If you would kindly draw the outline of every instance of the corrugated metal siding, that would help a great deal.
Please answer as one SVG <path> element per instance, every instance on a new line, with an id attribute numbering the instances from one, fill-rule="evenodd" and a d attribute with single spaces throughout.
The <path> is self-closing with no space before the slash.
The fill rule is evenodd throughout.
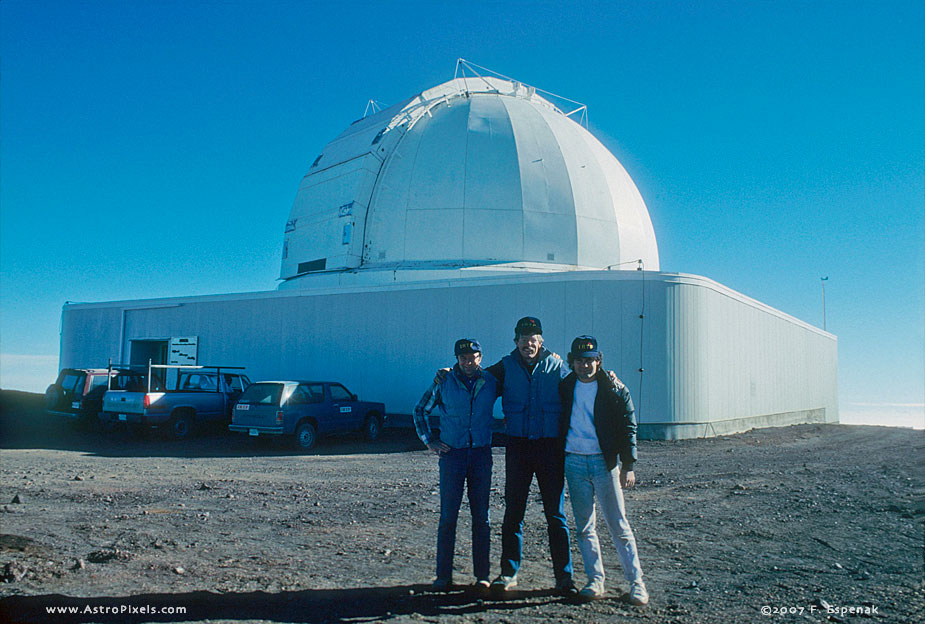
<path id="1" fill-rule="evenodd" d="M 547 347 L 565 357 L 573 337 L 588 333 L 599 339 L 607 368 L 613 369 L 630 388 L 649 436 L 684 437 L 722 433 L 760 423 L 780 424 L 824 413 L 826 420 L 837 420 L 836 338 L 702 277 L 617 271 L 470 279 L 346 292 L 329 291 L 316 294 L 277 292 L 114 304 L 65 306 L 62 338 L 61 366 L 101 366 L 110 357 L 118 360 L 120 323 L 125 308 L 125 360 L 132 339 L 198 335 L 200 364 L 245 365 L 252 379 L 318 378 L 337 379 L 365 398 L 384 401 L 390 413 L 409 414 L 438 367 L 453 364 L 452 342 L 461 337 L 477 338 L 483 343 L 485 365 L 493 363 L 512 350 L 513 326 L 518 318 L 531 314 L 542 319 Z M 640 337 L 643 287 L 645 291 L 645 333 Z M 640 361 L 645 369 L 640 382 Z"/>
<path id="2" fill-rule="evenodd" d="M 806 327 L 709 286 L 695 283 L 667 283 L 664 291 L 666 316 L 666 348 L 670 358 L 669 368 L 671 379 L 669 386 L 667 420 L 671 422 L 716 422 L 760 415 L 785 413 L 814 409 L 826 409 L 826 420 L 837 419 L 836 378 L 837 345 L 834 337 Z"/>

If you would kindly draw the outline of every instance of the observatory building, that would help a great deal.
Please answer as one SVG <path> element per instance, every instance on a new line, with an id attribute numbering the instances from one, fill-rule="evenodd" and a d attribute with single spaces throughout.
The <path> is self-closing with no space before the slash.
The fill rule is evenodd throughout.
<path id="1" fill-rule="evenodd" d="M 437 368 L 453 362 L 452 343 L 461 336 L 480 339 L 487 365 L 511 351 L 515 320 L 528 315 L 541 318 L 547 347 L 564 356 L 574 335 L 594 334 L 599 340 L 606 365 L 627 383 L 636 403 L 642 437 L 671 439 L 717 435 L 761 426 L 837 421 L 836 377 L 837 343 L 834 336 L 701 276 L 660 272 L 657 243 L 646 205 L 629 175 L 613 155 L 574 118 L 584 107 L 566 112 L 542 92 L 513 80 L 481 75 L 457 78 L 354 122 L 320 152 L 302 181 L 284 229 L 279 289 L 267 292 L 64 305 L 60 366 L 100 366 L 109 361 L 245 365 L 251 379 L 328 379 L 340 381 L 363 398 L 385 402 L 389 414 L 408 415 Z"/>

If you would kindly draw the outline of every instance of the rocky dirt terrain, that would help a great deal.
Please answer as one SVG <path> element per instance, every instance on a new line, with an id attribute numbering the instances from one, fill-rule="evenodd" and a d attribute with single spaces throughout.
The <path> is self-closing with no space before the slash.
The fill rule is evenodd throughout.
<path id="1" fill-rule="evenodd" d="M 507 600 L 481 600 L 464 587 L 445 595 L 428 591 L 434 565 L 438 507 L 436 462 L 408 429 L 391 428 L 373 445 L 354 437 L 323 440 L 311 454 L 296 454 L 283 445 L 214 431 L 184 442 L 120 433 L 87 432 L 45 417 L 37 395 L 3 392 L 0 436 L 0 620 L 30 622 L 528 622 L 922 622 L 925 609 L 923 582 L 923 432 L 904 429 L 830 425 L 802 425 L 701 440 L 639 443 L 638 486 L 626 495 L 651 597 L 650 606 L 639 609 L 621 602 L 622 576 L 610 537 L 601 525 L 609 594 L 604 600 L 575 606 L 550 593 L 553 582 L 538 492 L 528 510 L 520 591 Z M 493 528 L 492 560 L 497 567 L 503 506 L 504 449 L 496 448 L 491 508 Z M 457 582 L 471 582 L 468 512 L 464 502 L 457 541 Z M 577 583 L 584 581 L 579 552 L 573 545 Z M 76 613 L 48 613 L 48 608 L 72 608 Z"/>

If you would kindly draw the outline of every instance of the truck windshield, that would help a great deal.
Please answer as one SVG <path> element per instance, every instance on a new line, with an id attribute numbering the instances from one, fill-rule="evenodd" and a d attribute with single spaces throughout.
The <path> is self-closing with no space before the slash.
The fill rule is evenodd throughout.
<path id="1" fill-rule="evenodd" d="M 244 392 L 238 402 L 240 403 L 270 405 L 279 405 L 283 387 L 283 384 L 275 383 L 256 383 L 249 386 Z"/>

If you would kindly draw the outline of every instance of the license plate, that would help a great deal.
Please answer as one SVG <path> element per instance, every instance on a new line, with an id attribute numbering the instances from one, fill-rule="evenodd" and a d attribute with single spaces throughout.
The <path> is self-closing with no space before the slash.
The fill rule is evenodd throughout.
<path id="1" fill-rule="evenodd" d="M 246 411 L 250 409 L 248 404 L 238 404 L 236 407 L 237 411 L 238 410 Z"/>
<path id="2" fill-rule="evenodd" d="M 72 402 L 71 406 L 73 410 L 74 409 L 79 409 L 80 407 L 80 402 Z"/>
<path id="3" fill-rule="evenodd" d="M 256 429 L 250 429 L 249 431 L 249 435 L 252 436 L 256 437 L 259 436 L 259 431 Z"/>
<path id="4" fill-rule="evenodd" d="M 121 421 L 127 421 L 127 415 L 125 414 L 118 414 L 118 420 Z"/>

